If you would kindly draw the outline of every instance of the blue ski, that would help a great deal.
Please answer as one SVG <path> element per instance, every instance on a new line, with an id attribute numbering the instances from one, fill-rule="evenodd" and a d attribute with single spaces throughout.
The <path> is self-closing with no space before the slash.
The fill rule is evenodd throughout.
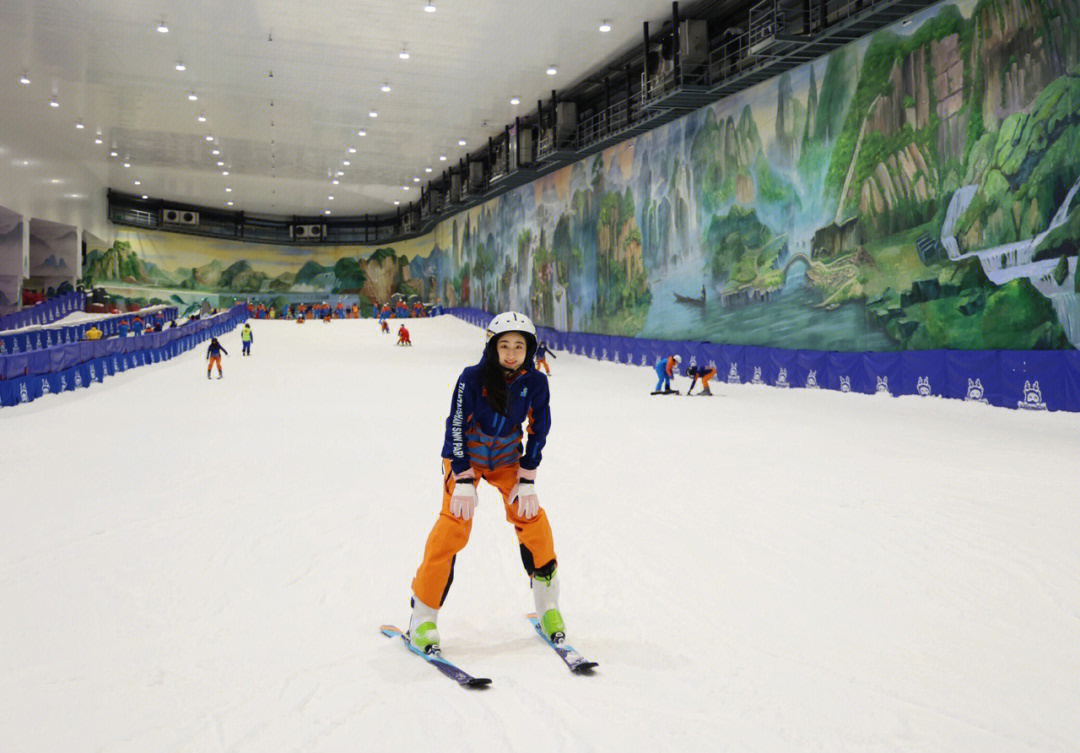
<path id="1" fill-rule="evenodd" d="M 476 678 L 443 658 L 437 649 L 431 654 L 424 653 L 412 646 L 407 636 L 395 626 L 389 625 L 382 625 L 379 630 L 386 636 L 392 638 L 396 636 L 401 638 L 409 650 L 437 668 L 444 674 L 454 680 L 463 687 L 476 687 L 480 688 L 488 686 L 492 681 L 488 678 Z"/>
<path id="2" fill-rule="evenodd" d="M 570 670 L 576 674 L 591 674 L 592 670 L 598 666 L 597 662 L 588 661 L 572 647 L 563 641 L 553 642 L 540 625 L 538 616 L 534 613 L 529 613 L 527 617 L 537 632 L 549 646 L 559 654 Z"/>

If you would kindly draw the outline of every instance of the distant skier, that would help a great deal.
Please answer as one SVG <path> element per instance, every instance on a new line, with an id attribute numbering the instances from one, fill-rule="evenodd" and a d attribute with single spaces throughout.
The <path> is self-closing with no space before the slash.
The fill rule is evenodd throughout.
<path id="1" fill-rule="evenodd" d="M 408 329 L 407 329 L 403 323 L 399 328 L 397 345 L 405 345 L 410 346 L 412 345 Z"/>
<path id="2" fill-rule="evenodd" d="M 242 356 L 250 356 L 251 347 L 253 340 L 253 333 L 248 322 L 246 323 L 241 331 L 242 349 Z"/>
<path id="3" fill-rule="evenodd" d="M 542 367 L 546 373 L 549 377 L 551 373 L 547 360 L 547 356 L 550 354 L 552 358 L 557 358 L 551 350 L 550 350 L 545 341 L 540 341 L 537 347 L 535 359 L 537 368 Z"/>
<path id="4" fill-rule="evenodd" d="M 494 317 L 487 329 L 487 341 L 481 362 L 464 370 L 456 381 L 444 438 L 442 510 L 426 542 L 423 560 L 413 581 L 412 613 L 408 634 L 412 646 L 429 654 L 439 649 L 437 618 L 453 579 L 456 555 L 467 545 L 477 502 L 476 484 L 481 478 L 497 488 L 503 498 L 506 520 L 513 525 L 519 542 L 523 565 L 531 581 L 536 611 L 543 630 L 556 644 L 565 640 L 563 619 L 557 605 L 558 591 L 557 562 L 550 525 L 535 491 L 534 482 L 550 426 L 548 379 L 532 365 L 537 342 L 533 323 L 521 313 L 506 312 Z M 528 420 L 527 433 L 520 425 Z M 527 438 L 523 454 L 521 444 Z"/>
<path id="5" fill-rule="evenodd" d="M 712 396 L 709 386 L 709 380 L 715 378 L 717 374 L 716 368 L 711 366 L 699 366 L 691 365 L 686 371 L 686 376 L 692 377 L 692 382 L 688 390 L 687 395 L 692 394 L 696 382 L 700 377 L 702 388 L 698 395 Z"/>
<path id="6" fill-rule="evenodd" d="M 389 334 L 390 331 L 388 322 L 384 319 L 380 319 L 380 329 L 382 333 Z"/>
<path id="7" fill-rule="evenodd" d="M 207 371 L 207 378 L 210 379 L 212 368 L 216 365 L 218 373 L 218 379 L 221 379 L 223 375 L 221 357 L 222 353 L 228 355 L 227 351 L 221 345 L 216 337 L 212 338 L 207 351 L 208 366 Z"/>
<path id="8" fill-rule="evenodd" d="M 681 358 L 678 354 L 674 354 L 666 358 L 662 357 L 657 360 L 654 367 L 658 377 L 658 381 L 655 390 L 650 394 L 671 394 L 677 392 L 671 388 L 670 380 L 674 375 L 674 370 L 677 365 L 681 363 Z"/>

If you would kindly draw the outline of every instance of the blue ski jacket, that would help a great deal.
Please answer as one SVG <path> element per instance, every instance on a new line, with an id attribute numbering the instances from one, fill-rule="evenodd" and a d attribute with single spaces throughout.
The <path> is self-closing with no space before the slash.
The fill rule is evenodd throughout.
<path id="1" fill-rule="evenodd" d="M 505 414 L 497 412 L 488 401 L 483 383 L 483 362 L 465 369 L 455 384 L 449 415 L 447 419 L 442 457 L 450 459 L 453 473 L 462 473 L 473 465 L 489 470 L 519 462 L 522 469 L 533 470 L 539 465 L 550 426 L 548 378 L 530 364 L 507 382 L 507 405 Z M 527 443 L 522 453 L 522 423 L 527 420 Z"/>

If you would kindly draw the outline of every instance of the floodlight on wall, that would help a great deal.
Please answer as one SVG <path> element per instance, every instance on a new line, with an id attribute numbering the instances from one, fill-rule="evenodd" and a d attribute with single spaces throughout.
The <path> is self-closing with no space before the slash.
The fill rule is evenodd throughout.
<path id="1" fill-rule="evenodd" d="M 140 186 L 141 184 L 141 180 L 135 180 L 134 183 L 135 186 Z"/>
<path id="2" fill-rule="evenodd" d="M 216 148 L 211 151 L 211 153 L 212 155 L 217 156 L 220 154 L 220 150 Z"/>
<path id="3" fill-rule="evenodd" d="M 232 188 L 230 186 L 226 186 L 225 188 L 225 192 L 232 192 Z"/>
<path id="4" fill-rule="evenodd" d="M 218 167 L 224 167 L 225 164 L 224 161 L 219 161 L 218 160 L 216 164 Z"/>
<path id="5" fill-rule="evenodd" d="M 116 150 L 112 150 L 111 152 L 110 150 L 110 157 L 114 157 L 112 158 L 118 157 L 118 153 Z"/>
<path id="6" fill-rule="evenodd" d="M 328 195 L 328 201 L 332 201 L 334 200 L 334 196 L 332 195 Z"/>
<path id="7" fill-rule="evenodd" d="M 227 176 L 231 173 L 227 170 L 223 170 L 222 173 L 223 176 Z"/>
<path id="8" fill-rule="evenodd" d="M 429 0 L 424 7 L 424 11 L 428 13 L 433 13 L 437 10 L 433 2 Z"/>
<path id="9" fill-rule="evenodd" d="M 398 200 L 396 200 L 392 203 L 396 206 L 398 206 L 400 205 L 400 201 Z"/>
<path id="10" fill-rule="evenodd" d="M 335 178 L 331 181 L 332 185 L 339 185 L 340 183 L 340 181 L 336 178 Z"/>
<path id="11" fill-rule="evenodd" d="M 129 162 L 124 162 L 123 165 L 124 168 L 129 168 L 131 167 L 131 163 Z"/>
<path id="12" fill-rule="evenodd" d="M 205 138 L 206 141 L 211 142 L 215 139 L 214 138 L 211 134 L 208 134 Z"/>
<path id="13" fill-rule="evenodd" d="M 329 215 L 331 214 L 331 210 L 329 209 L 324 209 L 324 213 L 325 215 Z"/>
<path id="14" fill-rule="evenodd" d="M 413 181 L 414 183 L 418 183 L 420 182 L 420 178 L 416 176 L 413 177 Z"/>
<path id="15" fill-rule="evenodd" d="M 95 138 L 94 142 L 97 146 L 103 144 L 103 138 L 102 140 L 100 131 L 98 131 Z"/>

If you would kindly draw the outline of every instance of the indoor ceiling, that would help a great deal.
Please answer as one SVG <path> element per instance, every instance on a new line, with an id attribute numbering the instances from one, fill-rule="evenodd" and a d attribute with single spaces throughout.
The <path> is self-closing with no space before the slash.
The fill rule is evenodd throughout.
<path id="1" fill-rule="evenodd" d="M 416 198 L 422 183 L 439 174 L 558 90 L 565 90 L 641 42 L 643 20 L 657 25 L 671 17 L 671 0 L 431 0 L 436 12 L 425 12 L 426 0 L 304 0 L 243 0 L 184 2 L 120 0 L 2 0 L 0 10 L 0 127 L 12 118 L 75 160 L 104 171 L 112 189 L 181 202 L 275 215 L 332 213 L 336 215 L 386 214 Z M 608 33 L 598 31 L 603 20 L 612 26 Z"/>

